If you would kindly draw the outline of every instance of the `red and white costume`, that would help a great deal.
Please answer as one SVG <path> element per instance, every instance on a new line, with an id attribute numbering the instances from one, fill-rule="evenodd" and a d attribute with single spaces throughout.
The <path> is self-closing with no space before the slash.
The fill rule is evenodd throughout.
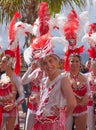
<path id="1" fill-rule="evenodd" d="M 89 48 L 88 48 L 87 52 L 88 50 L 88 54 L 91 59 L 91 63 L 93 67 L 95 65 L 93 65 L 96 59 L 96 23 L 91 23 L 93 24 L 89 24 L 87 30 L 89 32 L 86 32 L 82 39 L 82 41 L 88 43 Z M 87 126 L 89 130 L 94 130 L 95 128 L 95 122 L 94 124 L 95 120 L 94 116 L 93 101 L 93 94 L 96 93 L 96 87 L 95 83 L 96 77 L 93 73 L 93 71 L 92 73 L 93 69 L 92 71 L 88 73 L 87 75 L 86 73 L 89 83 L 91 92 L 91 96 L 89 97 L 88 110 L 88 119 Z"/>
<path id="2" fill-rule="evenodd" d="M 72 83 L 74 84 L 71 84 L 73 91 L 74 94 L 77 98 L 82 99 L 86 94 L 89 95 L 90 95 L 90 89 L 87 81 L 81 84 L 80 82 L 77 82 L 76 84 Z M 75 116 L 79 116 L 83 114 L 87 113 L 87 105 L 78 104 L 73 111 L 73 114 L 71 115 Z M 74 78 L 73 76 L 73 81 L 74 79 L 76 83 L 76 77 Z M 70 75 L 70 73 L 67 73 L 67 75 Z M 80 72 L 80 74 L 81 74 L 81 73 Z"/>
<path id="3" fill-rule="evenodd" d="M 74 95 L 78 98 L 82 100 L 82 98 L 86 95 L 90 96 L 88 95 L 90 95 L 90 90 L 88 82 L 88 80 L 85 80 L 87 81 L 81 84 L 82 83 L 78 82 L 74 84 L 75 83 L 71 84 L 73 91 Z M 72 130 L 73 121 L 73 117 L 77 117 L 82 115 L 88 113 L 87 106 L 87 105 L 78 104 L 74 109 L 72 115 L 69 116 L 66 120 L 66 130 Z M 68 72 L 65 74 L 68 76 L 70 76 L 70 73 Z M 73 77 L 73 80 L 76 82 L 77 78 L 76 80 L 76 77 Z M 84 75 L 81 73 L 80 73 L 80 74 Z"/>
<path id="4" fill-rule="evenodd" d="M 71 10 L 73 11 L 70 11 L 67 17 L 67 20 L 64 25 L 64 37 L 65 35 L 67 42 L 68 40 L 68 47 L 65 51 L 65 55 L 64 68 L 66 72 L 67 70 L 67 73 L 66 73 L 68 77 L 70 77 L 70 73 L 68 72 L 70 72 L 69 59 L 71 55 L 73 56 L 77 55 L 79 56 L 84 50 L 84 46 L 82 46 L 78 48 L 77 47 L 77 43 L 80 38 L 81 35 L 83 31 L 84 26 L 82 26 L 88 22 L 88 18 L 87 15 L 83 17 L 85 17 L 85 22 L 84 19 L 82 16 L 85 14 L 82 15 L 81 13 L 81 19 L 77 14 L 75 11 L 76 10 Z M 76 84 L 72 84 L 72 88 L 75 96 L 76 96 L 81 99 L 87 94 L 88 90 L 87 82 L 81 84 L 80 81 L 78 86 L 78 81 L 79 80 L 75 81 L 76 80 L 75 78 L 77 77 L 73 77 L 74 83 Z M 78 104 L 74 110 L 72 115 L 71 115 L 67 118 L 66 125 L 66 129 L 68 130 L 72 130 L 73 120 L 73 116 L 79 116 L 87 112 L 87 106 L 83 106 L 80 104 Z M 83 21 L 84 23 L 80 22 Z"/>
<path id="5" fill-rule="evenodd" d="M 33 60 L 33 62 L 35 61 L 38 65 L 38 62 L 39 60 L 47 55 L 52 54 L 56 57 L 57 61 L 58 59 L 58 57 L 54 54 L 53 54 L 53 50 L 51 49 L 55 46 L 53 46 L 53 42 L 57 42 L 55 41 L 59 39 L 55 37 L 53 37 L 49 34 L 44 34 L 46 35 L 43 35 L 34 39 L 33 40 L 32 44 L 30 44 L 30 46 L 25 50 L 24 54 L 24 58 L 26 62 L 26 63 L 30 64 L 30 58 L 32 63 Z M 39 85 L 42 91 L 42 87 L 41 85 L 43 81 L 43 83 L 46 81 L 41 78 L 40 80 L 40 84 Z M 32 113 L 33 115 L 33 110 L 31 110 L 31 112 L 32 114 L 30 114 L 31 118 L 30 116 L 31 119 L 33 117 L 34 120 L 34 114 L 33 116 Z M 33 122 L 31 121 L 31 126 L 33 125 L 32 123 L 34 123 L 34 121 Z M 30 81 L 31 83 L 32 81 L 32 77 Z M 27 123 L 28 122 L 27 120 L 28 118 L 26 118 Z M 32 73 L 34 79 L 34 77 L 35 77 Z M 30 127 L 28 124 L 28 128 Z M 34 72 L 37 70 L 33 71 Z M 46 79 L 45 76 L 44 78 Z M 48 125 L 50 126 L 49 123 Z M 23 81 L 25 81 L 24 79 Z M 25 129 L 27 130 L 27 128 Z M 33 128 L 29 128 L 31 129 Z M 28 110 L 29 112 L 29 109 Z M 27 116 L 28 117 L 29 115 Z"/>
<path id="6" fill-rule="evenodd" d="M 32 128 L 34 125 L 36 121 L 35 116 L 35 114 L 37 110 L 40 99 L 40 93 L 41 89 L 40 86 L 40 82 L 42 82 L 43 73 L 39 67 L 37 69 L 33 70 L 32 71 L 32 67 L 29 67 L 27 71 L 25 73 L 22 78 L 22 83 L 24 84 L 31 83 L 32 87 L 31 85 L 31 93 L 29 98 L 32 97 L 36 96 L 35 97 L 32 101 L 29 100 L 28 104 L 28 108 L 27 112 L 26 121 L 25 130 L 32 130 Z M 37 80 L 34 79 L 36 78 Z"/>
<path id="7" fill-rule="evenodd" d="M 16 117 L 18 114 L 18 105 L 22 103 L 24 99 L 24 93 L 22 83 L 20 77 L 16 75 L 13 71 L 12 69 L 11 73 L 12 71 L 11 77 L 10 79 L 10 76 L 9 78 L 6 74 L 7 72 L 6 71 L 8 70 L 4 69 L 6 70 L 2 70 L 5 71 L 5 74 L 4 74 L 2 74 L 0 82 L 1 84 L 0 83 L 1 87 L 1 93 L 0 91 L 1 97 L 1 105 L 4 106 L 8 105 L 8 103 L 12 103 L 14 107 L 13 108 L 11 111 L 8 111 L 2 110 L 2 128 L 1 126 L 2 130 L 6 129 L 5 128 L 5 126 L 7 122 L 7 118 L 10 117 Z M 8 49 L 9 50 L 6 50 L 4 51 L 5 55 L 2 59 L 5 57 L 10 59 L 6 62 L 9 64 L 11 64 L 11 66 L 9 67 L 12 67 L 14 69 L 16 61 L 15 63 L 15 53 L 13 51 Z M 14 98 L 13 94 L 16 93 L 17 95 L 17 91 L 19 96 L 18 98 L 13 100 L 13 96 Z M 5 99 L 9 99 L 11 100 L 4 103 L 6 104 L 3 104 L 3 100 Z M 11 79 L 12 77 L 12 81 L 14 82 L 15 86 L 16 87 L 12 86 L 11 81 Z M 8 69 L 10 70 L 12 68 Z M 12 100 L 10 98 L 11 96 Z M 2 62 L 1 65 L 2 67 Z M 15 123 L 14 126 L 15 128 Z"/>
<path id="8" fill-rule="evenodd" d="M 64 110 L 66 105 L 66 101 L 62 95 L 61 89 L 60 85 L 61 87 L 61 81 L 64 76 L 64 74 L 60 74 L 60 75 L 56 77 L 53 81 L 49 81 L 49 80 L 47 77 L 44 83 L 43 81 L 43 88 L 41 96 L 41 98 L 40 102 L 39 107 L 36 113 L 36 118 L 38 122 L 37 122 L 32 130 L 46 130 L 44 129 L 49 130 L 49 129 L 52 130 L 65 130 L 65 115 Z M 52 106 L 53 108 L 54 106 L 58 106 L 62 111 L 63 109 L 63 118 L 61 117 L 61 118 L 59 117 L 58 116 L 53 114 L 52 110 Z M 48 80 L 50 83 L 47 85 Z M 61 121 L 60 119 L 62 118 L 63 119 Z"/>
<path id="9" fill-rule="evenodd" d="M 11 96 L 12 98 L 12 93 L 17 93 L 18 90 L 19 96 L 17 99 L 16 101 L 16 99 L 13 101 L 12 101 L 15 105 L 15 107 L 10 111 L 9 112 L 4 110 L 2 111 L 3 113 L 2 112 L 3 117 L 2 126 L 2 130 L 4 129 L 6 122 L 6 118 L 9 117 L 16 117 L 18 113 L 18 105 L 22 103 L 24 99 L 24 95 L 23 88 L 20 77 L 16 75 L 15 74 L 14 72 L 12 76 L 14 82 L 16 85 L 16 91 L 12 90 L 12 83 L 11 85 L 9 81 L 7 84 L 5 84 L 1 83 L 3 84 L 2 87 L 2 91 L 0 93 L 2 96 L 1 97 L 2 99 L 7 98 Z M 3 73 L 2 78 L 6 79 L 7 77 L 5 73 L 4 75 Z M 2 106 L 5 104 L 1 104 Z"/>

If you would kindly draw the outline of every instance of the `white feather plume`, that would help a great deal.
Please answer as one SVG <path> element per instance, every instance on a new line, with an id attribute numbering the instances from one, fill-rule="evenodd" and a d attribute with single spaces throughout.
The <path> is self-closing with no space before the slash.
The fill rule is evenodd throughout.
<path id="1" fill-rule="evenodd" d="M 68 42 L 65 38 L 64 36 L 62 37 L 52 37 L 51 42 L 55 47 L 54 43 L 55 44 L 63 44 L 64 46 L 64 53 L 68 48 Z"/>
<path id="2" fill-rule="evenodd" d="M 83 11 L 79 16 L 79 28 L 77 34 L 78 32 L 78 35 L 79 39 L 82 33 L 83 32 L 84 32 L 86 28 L 87 30 L 87 25 L 89 24 L 88 11 Z"/>
<path id="3" fill-rule="evenodd" d="M 59 27 L 59 32 L 61 36 L 64 36 L 64 25 L 67 20 L 67 17 L 63 15 L 59 14 L 58 13 L 55 17 L 55 22 L 57 27 Z"/>
<path id="4" fill-rule="evenodd" d="M 19 43 L 20 37 L 23 36 L 27 36 L 27 33 L 31 33 L 32 35 L 32 30 L 33 26 L 30 24 L 24 23 L 20 21 L 18 22 L 16 22 L 15 25 L 14 29 L 15 33 L 15 37 L 14 41 L 9 41 L 13 43 L 11 44 L 9 44 L 9 48 L 12 49 L 16 48 Z"/>
<path id="5" fill-rule="evenodd" d="M 40 36 L 39 27 L 39 19 L 37 18 L 33 25 L 32 34 L 35 36 Z"/>
<path id="6" fill-rule="evenodd" d="M 90 47 L 95 47 L 96 45 L 96 33 L 93 33 L 89 38 L 89 35 L 87 33 L 83 36 L 82 41 L 82 42 L 86 42 Z"/>
<path id="7" fill-rule="evenodd" d="M 33 60 L 32 55 L 32 48 L 29 46 L 24 52 L 23 54 L 24 58 L 25 61 L 28 66 L 30 66 Z"/>
<path id="8" fill-rule="evenodd" d="M 33 27 L 31 24 L 24 23 L 20 21 L 16 23 L 15 26 L 15 35 L 16 33 L 15 37 L 18 39 L 19 39 L 21 35 L 26 35 L 26 33 L 31 33 L 32 35 L 32 31 Z"/>

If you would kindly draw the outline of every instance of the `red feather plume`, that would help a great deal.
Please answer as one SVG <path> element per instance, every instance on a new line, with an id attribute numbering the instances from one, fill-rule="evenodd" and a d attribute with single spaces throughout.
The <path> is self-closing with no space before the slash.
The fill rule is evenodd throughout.
<path id="1" fill-rule="evenodd" d="M 95 59 L 96 57 L 96 49 L 94 48 L 90 48 L 89 50 L 88 48 L 88 53 L 89 57 Z"/>
<path id="2" fill-rule="evenodd" d="M 88 33 L 90 37 L 92 33 L 96 32 L 96 24 L 90 24 L 90 26 L 89 24 L 90 29 Z"/>
<path id="3" fill-rule="evenodd" d="M 40 36 L 45 34 L 48 33 L 49 29 L 49 25 L 48 22 L 50 18 L 49 10 L 48 7 L 48 3 L 46 2 L 42 2 L 40 5 L 38 12 L 39 24 L 39 26 Z"/>
<path id="4" fill-rule="evenodd" d="M 77 36 L 77 32 L 76 31 L 78 30 L 79 26 L 79 20 L 77 15 L 75 11 L 73 9 L 68 15 L 68 19 L 64 26 L 64 33 L 67 40 L 74 39 L 76 40 Z"/>
<path id="5" fill-rule="evenodd" d="M 10 40 L 13 41 L 15 37 L 15 35 L 14 26 L 17 18 L 20 18 L 20 13 L 18 12 L 16 12 L 13 17 L 9 25 L 9 29 L 8 27 L 9 30 L 8 35 Z"/>

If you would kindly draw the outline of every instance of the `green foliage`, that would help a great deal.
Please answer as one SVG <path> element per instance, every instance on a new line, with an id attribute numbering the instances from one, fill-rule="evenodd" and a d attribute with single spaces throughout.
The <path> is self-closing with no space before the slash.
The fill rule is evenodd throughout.
<path id="1" fill-rule="evenodd" d="M 65 6 L 70 6 L 72 9 L 74 6 L 74 4 L 78 6 L 80 9 L 85 6 L 86 2 L 86 0 L 0 0 L 0 21 L 2 24 L 5 23 L 7 24 L 9 20 L 10 21 L 17 10 L 18 11 L 19 11 L 22 16 L 21 17 L 23 22 L 24 22 L 28 23 L 33 24 L 37 17 L 37 15 L 38 5 L 42 2 L 48 2 L 49 6 L 50 14 L 54 16 L 57 12 L 58 14 L 62 8 L 63 4 Z M 26 44 L 27 47 L 29 43 L 30 44 L 28 41 L 31 41 L 32 37 L 30 34 L 26 39 L 25 41 L 24 48 Z"/>
<path id="2" fill-rule="evenodd" d="M 37 9 L 40 2 L 44 1 L 48 2 L 49 6 L 50 12 L 51 15 L 55 15 L 55 14 L 60 12 L 61 9 L 63 4 L 66 6 L 70 6 L 72 8 L 74 7 L 74 3 L 80 8 L 84 7 L 86 3 L 86 1 L 84 0 L 0 0 L 0 21 L 3 23 L 5 20 L 6 22 L 11 19 L 16 11 L 22 12 L 21 13 L 24 17 L 25 15 L 25 19 L 29 18 L 30 17 L 31 24 L 33 21 L 34 23 L 34 19 L 36 18 Z M 35 18 L 32 19 L 31 17 L 35 17 Z M 30 24 L 29 20 L 28 21 Z M 30 13 L 30 16 L 29 15 Z"/>

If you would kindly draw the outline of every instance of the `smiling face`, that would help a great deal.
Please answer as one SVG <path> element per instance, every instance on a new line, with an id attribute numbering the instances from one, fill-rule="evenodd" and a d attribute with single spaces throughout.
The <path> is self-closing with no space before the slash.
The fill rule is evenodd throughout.
<path id="1" fill-rule="evenodd" d="M 70 71 L 80 71 L 81 60 L 80 57 L 81 56 L 75 55 L 71 56 L 69 58 L 69 63 Z"/>
<path id="2" fill-rule="evenodd" d="M 59 60 L 53 55 L 49 55 L 48 57 L 47 55 L 45 59 L 44 57 L 41 61 L 41 68 L 50 76 L 54 75 L 58 73 L 58 68 Z"/>
<path id="3" fill-rule="evenodd" d="M 9 62 L 9 57 L 5 56 L 3 58 L 2 56 L 1 65 L 1 71 L 7 71 L 9 68 L 10 66 L 10 69 L 12 64 Z"/>

